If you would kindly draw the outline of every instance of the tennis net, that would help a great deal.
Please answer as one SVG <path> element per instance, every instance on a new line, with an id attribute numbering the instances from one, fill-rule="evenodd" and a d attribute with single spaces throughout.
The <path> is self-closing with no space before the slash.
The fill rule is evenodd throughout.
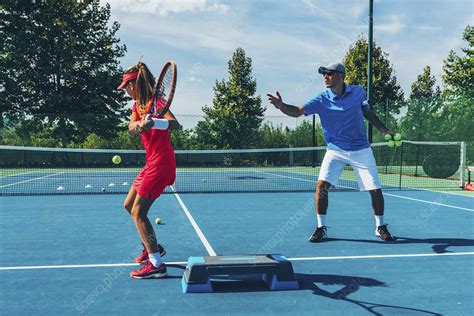
<path id="1" fill-rule="evenodd" d="M 102 194 L 107 193 L 122 194 L 128 192 L 135 177 L 145 162 L 145 152 L 141 150 L 101 150 L 0 146 L 0 195 Z M 319 171 L 326 149 L 325 147 L 252 149 L 240 150 L 176 150 L 177 178 L 173 188 L 167 188 L 166 193 L 175 191 L 183 193 L 238 192 L 285 192 L 314 191 Z M 399 148 L 388 148 L 385 143 L 372 144 L 383 188 L 395 190 L 406 189 L 457 189 L 463 185 L 464 155 L 463 142 L 420 142 L 404 141 Z M 358 190 L 357 177 L 348 165 L 342 174 L 336 190 Z M 114 165 L 111 158 L 118 154 L 121 158 L 120 165 Z"/>

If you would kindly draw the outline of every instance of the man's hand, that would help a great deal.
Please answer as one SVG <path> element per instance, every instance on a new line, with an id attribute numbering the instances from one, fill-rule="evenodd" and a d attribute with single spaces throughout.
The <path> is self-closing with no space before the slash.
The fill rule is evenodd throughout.
<path id="1" fill-rule="evenodd" d="M 278 96 L 275 96 L 271 94 L 267 94 L 268 99 L 272 105 L 273 104 L 277 109 L 280 109 L 282 107 L 283 103 L 282 98 L 277 90 L 276 95 Z"/>
<path id="2" fill-rule="evenodd" d="M 388 134 L 392 135 L 392 137 L 397 133 L 394 131 L 392 131 L 386 128 L 384 130 L 382 127 L 381 132 L 384 134 Z"/>

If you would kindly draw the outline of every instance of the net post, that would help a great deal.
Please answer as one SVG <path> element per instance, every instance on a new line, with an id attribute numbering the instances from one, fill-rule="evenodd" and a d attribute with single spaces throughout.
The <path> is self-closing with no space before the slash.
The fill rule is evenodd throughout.
<path id="1" fill-rule="evenodd" d="M 465 185 L 465 179 L 466 159 L 466 142 L 462 141 L 460 147 L 461 145 L 460 152 L 460 188 L 464 189 Z"/>
<path id="2" fill-rule="evenodd" d="M 373 76 L 372 65 L 373 41 L 373 0 L 369 0 L 369 13 L 368 20 L 369 18 L 368 36 L 367 60 L 368 67 L 367 70 L 367 95 L 369 100 L 373 101 L 373 85 L 372 80 L 373 82 L 372 74 Z M 367 126 L 368 132 L 368 137 L 369 143 L 373 143 L 373 129 L 372 125 L 369 121 Z M 370 110 L 373 107 L 369 104 Z"/>
<path id="3" fill-rule="evenodd" d="M 402 185 L 402 181 L 403 167 L 402 169 L 403 163 L 403 150 L 404 146 L 403 145 L 403 141 L 402 144 L 399 148 L 400 148 L 400 159 L 399 180 L 399 190 L 401 190 Z"/>
<path id="4" fill-rule="evenodd" d="M 312 147 L 316 147 L 316 142 L 315 125 L 315 115 L 313 115 L 312 118 Z M 316 167 L 315 166 L 315 153 L 316 152 L 312 151 L 312 168 Z"/>

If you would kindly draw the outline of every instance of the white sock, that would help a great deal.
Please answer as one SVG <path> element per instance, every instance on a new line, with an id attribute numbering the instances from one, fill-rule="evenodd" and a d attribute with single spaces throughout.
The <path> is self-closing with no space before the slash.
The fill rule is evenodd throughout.
<path id="1" fill-rule="evenodd" d="M 377 227 L 384 225 L 384 218 L 383 214 L 382 216 L 379 216 L 375 215 L 376 224 L 376 228 Z"/>
<path id="2" fill-rule="evenodd" d="M 162 261 L 159 252 L 155 252 L 157 253 L 150 253 L 148 256 L 150 261 L 153 265 L 155 267 L 159 267 L 162 263 Z"/>
<path id="3" fill-rule="evenodd" d="M 326 215 L 324 214 L 325 215 L 319 214 L 317 214 L 318 228 L 321 227 L 326 226 Z"/>

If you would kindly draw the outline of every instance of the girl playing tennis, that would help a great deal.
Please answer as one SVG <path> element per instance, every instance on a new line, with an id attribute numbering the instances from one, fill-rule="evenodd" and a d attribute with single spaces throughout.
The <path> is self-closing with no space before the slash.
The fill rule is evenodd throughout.
<path id="1" fill-rule="evenodd" d="M 158 198 L 167 186 L 174 183 L 176 175 L 176 165 L 174 153 L 170 140 L 169 130 L 178 129 L 180 125 L 172 113 L 168 111 L 161 117 L 156 117 L 151 120 L 145 119 L 150 109 L 153 97 L 154 77 L 144 63 L 140 62 L 125 71 L 122 82 L 118 88 L 120 90 L 125 89 L 127 93 L 135 102 L 133 106 L 129 124 L 129 132 L 140 133 L 142 143 L 146 152 L 146 163 L 135 179 L 124 202 L 124 206 L 131 216 L 141 237 L 144 248 L 141 255 L 136 258 L 136 262 L 142 264 L 141 268 L 131 272 L 131 277 L 139 279 L 160 278 L 167 276 L 166 268 L 160 257 L 166 254 L 164 248 L 158 243 L 152 225 L 147 216 L 149 210 L 154 201 Z"/>

